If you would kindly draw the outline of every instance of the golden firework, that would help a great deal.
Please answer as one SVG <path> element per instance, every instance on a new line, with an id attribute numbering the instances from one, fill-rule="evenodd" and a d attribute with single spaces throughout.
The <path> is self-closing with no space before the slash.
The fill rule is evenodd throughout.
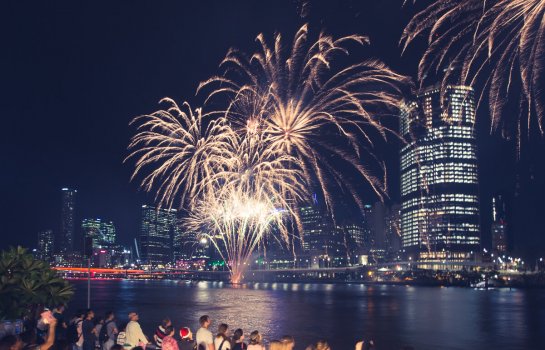
<path id="1" fill-rule="evenodd" d="M 188 229 L 208 238 L 228 264 L 233 282 L 240 282 L 254 250 L 273 227 L 290 244 L 286 222 L 294 223 L 301 229 L 297 208 L 299 204 L 308 201 L 312 190 L 311 179 L 316 178 L 330 208 L 332 203 L 330 192 L 331 183 L 341 183 L 353 193 L 357 203 L 361 205 L 352 185 L 343 179 L 343 171 L 335 167 L 330 159 L 334 157 L 354 169 L 370 183 L 380 197 L 385 193 L 385 186 L 381 178 L 373 176 L 362 163 L 360 151 L 372 148 L 376 135 L 383 138 L 392 131 L 383 125 L 378 115 L 379 109 L 398 108 L 401 98 L 398 83 L 407 79 L 391 71 L 379 61 L 370 60 L 339 69 L 335 68 L 334 57 L 340 54 L 348 55 L 350 44 L 362 45 L 368 42 L 366 37 L 356 35 L 335 39 L 322 33 L 316 42 L 307 42 L 307 25 L 297 32 L 289 53 L 285 55 L 280 34 L 276 35 L 273 49 L 268 47 L 263 35 L 259 35 L 260 50 L 248 58 L 240 51 L 230 50 L 221 65 L 224 75 L 211 78 L 200 85 L 198 89 L 210 88 L 207 101 L 224 93 L 230 98 L 227 107 L 204 113 L 199 109 L 193 111 L 186 102 L 180 108 L 172 99 L 164 99 L 169 108 L 136 118 L 137 132 L 129 144 L 130 156 L 137 160 L 133 178 L 143 176 L 142 187 L 147 191 L 156 190 L 158 204 L 169 207 L 176 205 L 185 209 L 189 216 L 186 222 Z"/>
<path id="2" fill-rule="evenodd" d="M 384 174 L 373 175 L 366 165 L 362 164 L 361 152 L 372 149 L 377 138 L 384 138 L 393 131 L 384 126 L 380 117 L 385 111 L 398 109 L 401 100 L 400 83 L 406 83 L 407 79 L 391 70 L 378 60 L 366 60 L 353 65 L 339 67 L 335 60 L 339 55 L 349 55 L 351 45 L 360 46 L 369 42 L 366 36 L 352 35 L 336 39 L 322 32 L 316 41 L 308 40 L 308 27 L 305 25 L 298 30 L 290 47 L 285 47 L 281 34 L 276 34 L 272 45 L 268 44 L 263 34 L 259 34 L 256 39 L 259 49 L 249 57 L 235 49 L 230 49 L 220 66 L 224 74 L 208 79 L 200 84 L 198 91 L 207 90 L 207 103 L 220 95 L 227 95 L 228 103 L 225 108 L 212 111 L 210 115 L 220 115 L 231 121 L 239 133 L 262 134 L 273 149 L 295 157 L 300 161 L 307 179 L 315 178 L 324 196 L 328 208 L 332 206 L 331 190 L 335 183 L 344 183 L 358 204 L 362 204 L 354 191 L 344 177 L 342 167 L 350 167 L 366 180 L 381 198 L 386 191 Z M 384 170 L 383 163 L 379 168 Z M 337 164 L 331 162 L 332 157 Z"/>
<path id="3" fill-rule="evenodd" d="M 519 142 L 522 133 L 531 131 L 534 125 L 543 134 L 543 120 L 544 106 L 542 93 L 545 31 L 545 0 L 467 0 L 453 1 L 441 0 L 435 2 L 413 17 L 405 29 L 400 42 L 404 50 L 421 34 L 428 33 L 428 47 L 420 61 L 419 70 L 419 78 L 422 82 L 428 74 L 444 70 L 443 87 L 452 82 L 473 86 L 480 79 L 484 87 L 482 93 L 488 92 L 491 116 L 491 131 L 501 130 L 505 138 L 515 134 Z M 502 112 L 514 84 L 521 84 L 521 113 L 515 117 Z"/>

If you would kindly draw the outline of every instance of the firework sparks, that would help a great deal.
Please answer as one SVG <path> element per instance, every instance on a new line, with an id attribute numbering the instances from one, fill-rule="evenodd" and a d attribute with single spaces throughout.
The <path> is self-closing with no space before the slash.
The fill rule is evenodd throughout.
<path id="1" fill-rule="evenodd" d="M 276 36 L 273 50 L 268 47 L 263 35 L 259 35 L 260 50 L 250 58 L 235 50 L 230 50 L 221 66 L 226 74 L 204 81 L 197 89 L 211 88 L 207 101 L 221 94 L 228 94 L 230 102 L 226 108 L 204 113 L 199 109 L 194 111 L 185 103 L 181 108 L 173 101 L 165 98 L 168 108 L 134 119 L 138 131 L 129 145 L 130 156 L 137 160 L 133 178 L 146 173 L 141 185 L 146 191 L 157 190 L 157 202 L 164 206 L 178 205 L 188 212 L 187 228 L 209 239 L 228 264 L 233 283 L 241 280 L 252 253 L 274 226 L 289 245 L 288 230 L 284 224 L 288 216 L 300 229 L 297 207 L 310 198 L 312 178 L 316 178 L 331 209 L 329 178 L 349 189 L 360 206 L 352 186 L 330 160 L 334 157 L 354 169 L 369 182 L 380 197 L 385 191 L 385 185 L 362 165 L 360 151 L 373 148 L 373 137 L 385 138 L 392 131 L 383 126 L 376 114 L 378 108 L 398 108 L 401 100 L 398 82 L 407 80 L 373 59 L 338 70 L 332 69 L 334 55 L 350 53 L 346 47 L 350 43 L 361 45 L 368 43 L 367 37 L 357 35 L 335 39 L 322 33 L 314 43 L 307 43 L 307 26 L 298 31 L 289 54 L 285 56 L 280 35 Z M 327 142 L 334 135 L 345 148 Z M 241 81 L 229 76 L 232 71 Z"/>
<path id="2" fill-rule="evenodd" d="M 492 131 L 501 130 L 504 136 L 509 137 L 514 128 L 519 143 L 521 135 L 524 131 L 530 132 L 534 122 L 543 135 L 543 117 L 544 107 L 541 95 L 545 33 L 545 0 L 471 0 L 451 1 L 441 0 L 435 2 L 414 17 L 405 29 L 400 42 L 404 50 L 421 34 L 428 32 L 428 47 L 420 61 L 419 77 L 421 81 L 432 71 L 446 70 L 443 82 L 444 86 L 458 77 L 461 84 L 473 86 L 481 75 L 485 74 L 483 94 L 487 90 L 492 119 L 491 123 Z M 526 116 L 520 115 L 514 118 L 505 115 L 501 112 L 517 79 L 522 84 L 521 104 L 527 111 Z"/>
<path id="3" fill-rule="evenodd" d="M 186 102 L 180 108 L 173 100 L 165 99 L 170 108 L 137 118 L 132 122 L 137 125 L 137 131 L 128 148 L 133 152 L 128 157 L 137 159 L 133 178 L 154 166 L 142 180 L 142 186 L 146 191 L 156 190 L 159 204 L 168 207 L 177 204 L 186 209 L 190 216 L 186 224 L 190 231 L 197 231 L 210 240 L 228 264 L 233 282 L 240 282 L 252 252 L 273 224 L 287 241 L 288 232 L 283 224 L 283 213 L 294 215 L 293 205 L 309 197 L 298 160 L 273 148 L 260 135 L 236 133 L 223 117 L 205 122 L 199 108 L 194 112 Z"/>
<path id="4" fill-rule="evenodd" d="M 378 116 L 377 110 L 397 109 L 400 103 L 399 83 L 408 81 L 377 60 L 368 60 L 336 70 L 335 57 L 349 54 L 349 45 L 368 45 L 368 37 L 355 35 L 335 39 L 322 33 L 314 43 L 308 40 L 308 29 L 306 25 L 297 32 L 290 48 L 285 48 L 280 34 L 276 35 L 272 47 L 268 44 L 263 34 L 257 35 L 259 50 L 249 57 L 237 50 L 231 49 L 221 64 L 223 74 L 200 83 L 198 91 L 210 89 L 207 102 L 225 93 L 230 101 L 227 107 L 209 113 L 221 115 L 233 122 L 239 132 L 263 134 L 274 149 L 296 157 L 301 163 L 307 179 L 315 177 L 330 209 L 332 204 L 331 194 L 333 183 L 348 183 L 341 172 L 331 162 L 332 158 L 352 168 L 369 183 L 379 196 L 383 196 L 386 190 L 382 175 L 374 176 L 361 162 L 361 152 L 372 149 L 377 136 L 384 138 L 392 131 L 385 127 Z M 353 188 L 349 189 L 357 203 L 361 204 Z M 333 137 L 343 141 L 334 144 L 330 141 Z"/>
<path id="5" fill-rule="evenodd" d="M 161 101 L 169 106 L 166 110 L 160 110 L 148 115 L 138 117 L 133 120 L 131 124 L 137 124 L 137 133 L 132 139 L 128 149 L 132 152 L 127 159 L 136 158 L 136 164 L 131 181 L 139 174 L 144 173 L 150 168 L 154 168 L 141 182 L 142 188 L 149 192 L 155 189 L 156 193 L 156 200 L 160 206 L 169 207 L 177 206 L 182 207 L 191 202 L 203 188 L 204 180 L 217 172 L 218 160 L 232 158 L 232 141 L 235 136 L 225 119 L 221 118 L 211 121 L 206 127 L 200 109 L 193 111 L 187 102 L 183 104 L 181 108 L 171 99 L 166 98 Z"/>
<path id="6" fill-rule="evenodd" d="M 186 224 L 190 229 L 199 232 L 211 242 L 227 264 L 231 273 L 231 281 L 238 284 L 243 278 L 244 272 L 248 265 L 252 254 L 261 241 L 273 226 L 281 229 L 280 232 L 285 232 L 283 211 L 276 207 L 281 203 L 276 203 L 267 191 L 248 192 L 234 186 L 224 186 L 212 195 L 198 201 L 195 209 L 191 213 Z"/>

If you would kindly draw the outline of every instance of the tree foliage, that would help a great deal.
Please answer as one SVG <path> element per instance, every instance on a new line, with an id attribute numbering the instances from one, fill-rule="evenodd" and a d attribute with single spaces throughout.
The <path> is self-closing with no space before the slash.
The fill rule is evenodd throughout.
<path id="1" fill-rule="evenodd" d="M 10 319 L 21 318 L 25 316 L 34 317 L 33 313 L 42 305 L 50 306 L 70 300 L 74 293 L 73 287 L 66 281 L 58 276 L 55 270 L 51 269 L 48 263 L 35 259 L 25 248 L 17 247 L 4 251 L 0 252 L 0 319 Z"/>

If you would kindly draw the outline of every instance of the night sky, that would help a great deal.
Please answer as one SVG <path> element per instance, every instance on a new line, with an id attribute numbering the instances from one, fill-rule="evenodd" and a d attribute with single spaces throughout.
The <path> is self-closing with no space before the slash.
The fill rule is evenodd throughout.
<path id="1" fill-rule="evenodd" d="M 38 231 L 44 229 L 58 230 L 60 219 L 60 189 L 65 186 L 77 188 L 77 228 L 82 217 L 97 217 L 113 220 L 117 227 L 121 243 L 128 243 L 139 232 L 140 204 L 152 204 L 151 198 L 138 190 L 138 184 L 129 182 L 133 163 L 122 164 L 132 131 L 128 124 L 133 117 L 156 110 L 160 99 L 166 96 L 198 106 L 202 99 L 194 93 L 199 82 L 218 72 L 217 65 L 231 46 L 250 52 L 256 48 L 254 37 L 262 31 L 270 38 L 276 30 L 289 39 L 301 25 L 308 22 L 312 31 L 324 30 L 337 36 L 356 33 L 370 35 L 372 45 L 364 54 L 380 58 L 400 73 L 414 76 L 422 47 L 414 46 L 401 58 L 397 44 L 401 31 L 415 10 L 412 6 L 402 8 L 402 0 L 347 0 L 310 2 L 306 17 L 299 14 L 300 2 L 292 0 L 258 1 L 188 1 L 16 1 L 3 2 L 0 9 L 2 52 L 0 56 L 0 112 L 2 117 L 0 146 L 0 249 L 13 244 L 34 245 Z M 479 148 L 483 243 L 489 244 L 490 209 L 491 195 L 501 192 L 508 200 L 510 221 L 516 250 L 531 257 L 545 252 L 545 143 L 542 138 L 531 135 L 517 160 L 514 143 L 489 134 L 488 111 L 486 104 L 478 110 L 478 144 Z M 390 201 L 399 201 L 398 155 L 391 149 L 385 149 L 381 155 L 389 165 Z M 369 196 L 363 200 L 372 204 L 377 198 Z M 419 1 L 421 7 L 428 2 Z"/>

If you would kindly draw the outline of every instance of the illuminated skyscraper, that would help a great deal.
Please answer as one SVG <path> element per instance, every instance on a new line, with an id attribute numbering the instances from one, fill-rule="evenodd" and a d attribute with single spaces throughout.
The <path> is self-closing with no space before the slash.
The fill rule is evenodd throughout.
<path id="1" fill-rule="evenodd" d="M 93 244 L 93 248 L 98 248 L 102 247 L 109 246 L 115 243 L 116 239 L 116 232 L 115 227 L 112 221 L 103 221 L 99 218 L 88 218 L 82 220 L 81 228 L 83 232 L 84 238 L 90 238 Z"/>
<path id="2" fill-rule="evenodd" d="M 114 223 L 111 221 L 103 221 L 101 226 L 101 230 L 103 235 L 104 242 L 108 244 L 112 244 L 116 243 L 116 229 Z"/>
<path id="3" fill-rule="evenodd" d="M 203 245 L 198 243 L 199 241 L 196 232 L 184 232 L 180 229 L 174 228 L 173 237 L 173 257 L 175 262 L 182 260 L 182 261 L 186 261 L 190 260 L 195 257 L 203 257 L 202 251 Z"/>
<path id="4" fill-rule="evenodd" d="M 463 86 L 448 86 L 442 95 L 439 87 L 428 88 L 421 92 L 415 101 L 406 106 L 401 116 L 401 132 L 407 142 L 401 150 L 401 227 L 403 248 L 410 254 L 421 261 L 437 261 L 450 260 L 461 261 L 473 259 L 473 254 L 480 250 L 480 229 L 477 162 L 477 151 L 475 135 L 475 105 L 473 88 Z"/>
<path id="5" fill-rule="evenodd" d="M 59 233 L 58 233 L 55 244 L 57 252 L 64 254 L 73 252 L 74 246 L 75 220 L 75 199 L 77 191 L 73 189 L 66 188 L 62 188 L 61 224 Z"/>
<path id="6" fill-rule="evenodd" d="M 173 209 L 168 210 L 164 209 L 160 209 L 143 204 L 142 209 L 142 220 L 140 238 L 141 259 L 145 263 L 153 265 L 166 264 L 173 260 L 173 236 L 177 233 L 176 222 L 177 211 Z"/>
<path id="7" fill-rule="evenodd" d="M 344 226 L 344 228 L 350 237 L 353 241 L 357 248 L 361 248 L 365 245 L 366 235 L 366 231 L 363 225 L 364 224 L 359 224 L 351 223 Z"/>
<path id="8" fill-rule="evenodd" d="M 506 211 L 506 207 L 504 199 L 501 195 L 497 195 L 492 198 L 492 219 L 493 221 L 491 226 L 492 244 L 492 253 L 500 255 L 507 253 L 507 232 Z"/>
<path id="9" fill-rule="evenodd" d="M 315 265 L 326 266 L 336 266 L 342 264 L 341 260 L 346 257 L 346 247 L 344 243 L 343 230 L 336 230 L 331 219 L 316 203 L 315 205 L 300 207 L 300 216 L 303 228 L 303 250 L 311 255 Z"/>
<path id="10" fill-rule="evenodd" d="M 371 223 L 373 215 L 373 208 L 371 204 L 364 205 L 364 206 L 362 214 L 363 218 L 363 239 L 362 246 L 367 248 L 368 250 L 371 245 L 373 238 L 372 240 L 372 235 L 371 231 L 372 225 Z"/>
<path id="11" fill-rule="evenodd" d="M 38 233 L 37 256 L 41 260 L 49 262 L 53 260 L 54 238 L 52 230 L 43 230 Z"/>

